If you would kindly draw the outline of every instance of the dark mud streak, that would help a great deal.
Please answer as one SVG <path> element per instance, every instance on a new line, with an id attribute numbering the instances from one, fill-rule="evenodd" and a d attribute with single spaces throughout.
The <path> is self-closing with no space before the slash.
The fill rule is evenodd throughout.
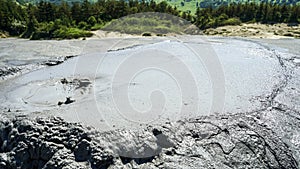
<path id="1" fill-rule="evenodd" d="M 267 101 L 267 105 L 265 106 L 266 108 L 271 107 L 275 104 L 275 99 L 278 95 L 278 94 L 282 92 L 284 88 L 286 88 L 287 85 L 289 81 L 292 77 L 291 74 L 294 73 L 290 71 L 289 73 L 288 68 L 279 54 L 277 54 L 275 50 L 272 50 L 273 54 L 277 59 L 280 65 L 284 71 L 285 73 L 283 74 L 284 78 L 282 82 L 281 80 L 281 84 L 280 82 L 277 87 L 273 89 L 272 93 L 267 96 L 266 95 Z"/>
<path id="2" fill-rule="evenodd" d="M 288 145 L 283 141 L 282 142 L 281 138 L 276 138 L 279 140 L 269 139 L 268 135 L 272 134 L 273 135 L 279 137 L 273 130 L 269 129 L 268 132 L 270 133 L 265 133 L 265 130 L 263 130 L 264 126 L 258 125 L 258 128 L 262 128 L 261 129 L 260 135 L 257 131 L 254 131 L 258 137 L 259 137 L 264 141 L 266 149 L 267 147 L 273 155 L 279 165 L 283 168 L 287 167 L 288 166 L 283 166 L 285 165 L 280 162 L 285 160 L 283 159 L 278 158 L 281 157 L 281 154 L 284 154 L 288 156 L 293 163 L 293 165 L 288 167 L 295 168 L 299 165 L 298 164 L 296 160 L 291 152 Z M 280 152 L 276 153 L 276 151 L 274 149 L 282 148 L 280 147 L 273 146 L 273 149 L 271 145 L 270 145 L 273 141 L 273 144 L 276 144 L 277 141 L 280 141 L 282 145 L 283 143 L 285 149 L 280 150 Z"/>
<path id="3" fill-rule="evenodd" d="M 69 56 L 57 57 L 56 59 L 48 60 L 40 63 L 34 64 L 23 65 L 17 66 L 8 66 L 0 67 L 0 79 L 3 80 L 7 80 L 11 78 L 16 77 L 25 73 L 28 73 L 42 68 L 46 66 L 55 66 L 63 63 L 69 59 L 79 56 L 77 55 L 71 55 Z"/>
<path id="4" fill-rule="evenodd" d="M 213 142 L 209 143 L 203 146 L 217 145 L 221 150 L 223 154 L 227 155 L 231 154 L 231 151 L 232 153 L 235 148 L 235 146 L 227 152 L 226 152 L 220 143 L 216 142 Z"/>
<path id="5" fill-rule="evenodd" d="M 288 110 L 296 112 L 300 115 L 300 112 L 291 108 L 284 104 L 279 102 L 275 101 L 276 97 L 286 88 L 289 82 L 292 78 L 292 74 L 294 74 L 292 65 L 294 64 L 293 61 L 293 57 L 288 59 L 282 58 L 282 57 L 276 50 L 269 46 L 264 44 L 264 43 L 249 39 L 233 38 L 232 39 L 242 40 L 243 41 L 254 43 L 261 46 L 262 47 L 272 53 L 271 57 L 273 57 L 277 59 L 279 64 L 283 71 L 282 78 L 283 78 L 272 90 L 270 94 L 258 96 L 259 97 L 254 97 L 260 99 L 262 104 L 261 107 L 254 111 L 248 113 L 267 111 L 265 110 L 277 110 L 299 120 L 300 120 L 300 118 L 295 116 L 290 113 L 285 113 L 287 109 Z"/>
<path id="6" fill-rule="evenodd" d="M 121 51 L 125 50 L 132 49 L 143 46 L 145 45 L 133 45 L 131 46 L 126 47 L 122 48 L 112 49 L 107 50 L 107 52 L 114 52 Z"/>
<path id="7" fill-rule="evenodd" d="M 266 46 L 263 46 L 270 51 L 272 51 L 273 55 L 277 58 L 279 64 L 283 70 L 284 74 L 283 75 L 283 79 L 272 91 L 269 95 L 265 96 L 265 103 L 260 111 L 264 111 L 269 110 L 269 111 L 274 110 L 290 117 L 296 119 L 300 121 L 300 117 L 297 117 L 300 113 L 299 111 L 292 108 L 291 108 L 283 103 L 281 103 L 277 101 L 275 101 L 276 97 L 286 88 L 289 82 L 293 77 L 292 76 L 294 73 L 293 69 L 295 69 L 293 61 L 293 57 L 289 59 L 282 58 L 282 56 L 276 52 L 277 51 Z M 266 145 L 270 151 L 274 156 L 278 163 L 281 167 L 285 167 L 281 164 L 279 159 L 275 152 L 270 145 Z M 293 154 L 289 157 L 294 160 L 295 166 L 299 166 L 299 162 L 295 159 L 294 154 Z M 287 148 L 287 150 L 289 150 L 289 146 L 284 140 L 283 143 Z M 271 131 L 275 134 L 276 134 L 273 130 Z M 292 114 L 294 113 L 298 114 L 296 115 Z"/>
<path id="8" fill-rule="evenodd" d="M 57 57 L 57 59 L 52 60 L 48 60 L 43 63 L 42 64 L 42 65 L 51 66 L 55 66 L 63 63 L 69 59 L 79 56 L 77 55 L 71 55 L 67 56 L 61 57 Z"/>
<path id="9" fill-rule="evenodd" d="M 154 42 L 150 43 L 142 44 L 133 45 L 125 47 L 114 49 L 108 49 L 107 52 L 115 52 L 127 50 L 131 49 L 135 49 L 139 47 L 143 47 L 149 45 L 157 44 L 162 42 L 165 40 L 160 40 L 162 41 Z"/>
<path id="10" fill-rule="evenodd" d="M 266 96 L 267 100 L 267 105 L 262 109 L 265 109 L 274 105 L 274 100 L 278 95 L 279 93 L 283 91 L 283 90 L 287 85 L 289 81 L 292 77 L 291 74 L 293 74 L 292 70 L 287 70 L 289 69 L 287 65 L 284 62 L 284 60 L 289 62 L 291 60 L 286 60 L 281 57 L 277 52 L 276 50 L 268 46 L 263 44 L 256 41 L 250 40 L 245 40 L 250 42 L 255 43 L 261 46 L 269 51 L 274 54 L 271 56 L 273 56 L 277 59 L 279 64 L 283 70 L 284 74 L 283 75 L 283 79 L 273 90 L 270 94 Z"/>
<path id="11" fill-rule="evenodd" d="M 3 81 L 5 78 L 5 77 L 14 75 L 15 74 L 21 70 L 21 68 L 17 67 L 2 67 L 4 68 L 0 68 L 0 76 Z"/>

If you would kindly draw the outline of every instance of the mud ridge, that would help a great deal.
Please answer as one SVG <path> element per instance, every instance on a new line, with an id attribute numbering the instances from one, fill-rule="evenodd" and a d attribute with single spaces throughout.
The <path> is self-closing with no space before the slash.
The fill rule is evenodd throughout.
<path id="1" fill-rule="evenodd" d="M 248 41 L 259 45 L 267 50 L 273 54 L 271 56 L 275 57 L 278 61 L 278 63 L 282 69 L 283 70 L 282 79 L 272 90 L 270 94 L 259 96 L 257 97 L 260 101 L 262 104 L 261 108 L 258 109 L 258 111 L 263 111 L 268 110 L 275 109 L 279 107 L 287 107 L 284 105 L 280 105 L 283 104 L 276 101 L 275 102 L 275 98 L 282 92 L 284 88 L 286 88 L 290 80 L 292 79 L 293 69 L 291 65 L 293 65 L 293 61 L 292 59 L 294 58 L 289 58 L 287 59 L 282 57 L 276 50 L 271 48 L 268 46 L 256 41 L 248 39 L 243 39 L 244 41 Z M 239 38 L 233 38 L 236 39 L 241 39 Z"/>
<path id="2" fill-rule="evenodd" d="M 110 168 L 200 168 L 281 168 L 297 169 L 298 165 L 291 151 L 278 135 L 257 120 L 257 114 L 240 115 L 221 117 L 212 116 L 195 119 L 183 120 L 179 122 L 167 122 L 161 125 L 144 127 L 134 130 L 125 130 L 120 129 L 112 131 L 100 132 L 93 128 L 76 123 L 69 123 L 58 117 L 47 118 L 37 118 L 33 120 L 26 117 L 17 117 L 13 119 L 0 120 L 0 169 L 30 169 L 35 168 L 39 169 L 48 168 L 54 169 L 73 168 L 87 169 Z"/>

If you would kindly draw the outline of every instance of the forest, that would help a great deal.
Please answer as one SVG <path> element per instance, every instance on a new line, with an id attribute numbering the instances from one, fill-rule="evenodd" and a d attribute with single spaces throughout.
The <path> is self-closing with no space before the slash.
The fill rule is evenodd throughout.
<path id="1" fill-rule="evenodd" d="M 7 33 L 11 36 L 19 36 L 24 38 L 37 39 L 66 39 L 92 36 L 91 30 L 101 29 L 104 25 L 115 19 L 132 14 L 144 12 L 158 12 L 165 13 L 180 17 L 189 21 L 197 26 L 201 29 L 211 28 L 226 25 L 237 25 L 243 23 L 250 23 L 259 22 L 268 24 L 279 23 L 291 23 L 296 24 L 300 23 L 300 5 L 289 5 L 285 4 L 281 5 L 274 3 L 235 3 L 224 5 L 214 8 L 211 6 L 207 8 L 198 8 L 195 14 L 179 10 L 164 1 L 157 3 L 154 1 L 143 1 L 131 0 L 127 1 L 121 0 L 99 0 L 95 3 L 85 0 L 81 3 L 77 2 L 72 3 L 62 2 L 60 4 L 42 1 L 36 4 L 29 4 L 21 5 L 12 0 L 0 0 L 0 30 Z"/>
<path id="2" fill-rule="evenodd" d="M 239 3 L 237 4 L 231 4 L 218 7 L 214 9 L 210 7 L 208 8 L 198 8 L 195 16 L 192 21 L 201 29 L 203 29 L 227 25 L 235 25 L 243 23 L 256 23 L 256 22 L 268 24 L 281 23 L 287 23 L 296 24 L 300 23 L 300 5 L 280 5 L 272 3 L 262 3 L 258 4 L 254 3 Z"/>
<path id="3" fill-rule="evenodd" d="M 289 5 L 293 5 L 300 4 L 300 0 L 153 0 L 157 3 L 161 3 L 159 2 L 165 1 L 170 5 L 175 7 L 175 6 L 180 10 L 186 12 L 191 12 L 193 15 L 198 7 L 202 8 L 206 8 L 210 7 L 215 8 L 225 5 L 228 5 L 232 3 L 244 3 L 248 2 L 248 3 L 252 2 L 257 3 L 267 2 L 280 5 L 285 5 L 283 4 Z M 36 4 L 41 1 L 39 0 L 15 0 L 22 5 L 31 3 L 32 4 Z M 63 0 L 63 1 L 68 3 L 71 4 L 74 2 L 82 2 L 85 0 Z M 53 3 L 60 4 L 62 0 L 43 0 L 46 2 L 50 2 Z M 97 2 L 97 0 L 87 0 L 92 3 L 93 3 Z M 151 1 L 149 0 L 144 0 L 147 1 Z"/>

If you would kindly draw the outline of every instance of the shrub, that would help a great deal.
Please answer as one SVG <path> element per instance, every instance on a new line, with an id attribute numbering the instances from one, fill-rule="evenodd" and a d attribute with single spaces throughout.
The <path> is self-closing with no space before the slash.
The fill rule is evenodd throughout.
<path id="1" fill-rule="evenodd" d="M 104 24 L 100 24 L 98 23 L 96 24 L 89 29 L 94 30 L 98 30 L 102 28 L 103 28 Z"/>
<path id="2" fill-rule="evenodd" d="M 88 25 L 86 22 L 82 21 L 78 23 L 78 28 L 81 29 L 85 29 L 89 26 Z"/>
<path id="3" fill-rule="evenodd" d="M 150 32 L 146 32 L 141 35 L 143 36 L 152 36 Z"/>
<path id="4" fill-rule="evenodd" d="M 42 40 L 51 39 L 51 35 L 49 35 L 49 33 L 45 31 L 41 31 L 37 30 L 39 31 L 35 31 L 30 38 L 30 40 Z"/>
<path id="5" fill-rule="evenodd" d="M 221 23 L 220 26 L 223 25 L 241 25 L 242 23 L 240 19 L 238 18 L 230 18 L 226 20 Z"/>
<path id="6" fill-rule="evenodd" d="M 71 28 L 63 27 L 57 30 L 52 34 L 54 34 L 54 38 L 63 39 L 71 39 L 75 38 L 76 39 L 82 37 L 91 37 L 93 34 L 91 32 L 83 30 L 81 30 L 77 28 Z"/>
<path id="7" fill-rule="evenodd" d="M 96 18 L 94 16 L 90 16 L 87 21 L 90 26 L 94 26 L 97 22 Z"/>

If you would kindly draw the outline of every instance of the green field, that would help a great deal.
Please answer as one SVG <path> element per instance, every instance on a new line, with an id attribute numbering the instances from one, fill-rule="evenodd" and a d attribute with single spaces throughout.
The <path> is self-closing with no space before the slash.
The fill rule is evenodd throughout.
<path id="1" fill-rule="evenodd" d="M 181 11 L 190 12 L 192 14 L 194 14 L 196 11 L 197 7 L 197 3 L 198 1 L 198 6 L 200 1 L 198 0 L 182 1 L 184 0 L 167 0 L 166 2 L 171 5 L 176 7 L 177 9 Z M 166 0 L 156 0 L 157 4 L 158 3 Z"/>

